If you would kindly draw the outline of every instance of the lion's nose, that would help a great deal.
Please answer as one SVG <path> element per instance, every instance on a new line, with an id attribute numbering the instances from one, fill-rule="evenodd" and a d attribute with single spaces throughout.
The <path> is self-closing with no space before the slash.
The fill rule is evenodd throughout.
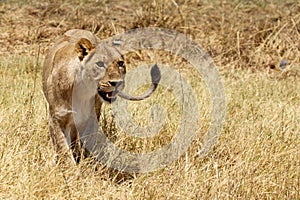
<path id="1" fill-rule="evenodd" d="M 119 80 L 115 81 L 108 81 L 110 85 L 114 87 L 118 87 L 118 86 L 123 84 L 123 80 Z"/>

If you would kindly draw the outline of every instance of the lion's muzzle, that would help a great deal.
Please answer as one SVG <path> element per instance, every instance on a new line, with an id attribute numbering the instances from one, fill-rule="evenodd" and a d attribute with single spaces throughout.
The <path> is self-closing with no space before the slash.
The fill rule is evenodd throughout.
<path id="1" fill-rule="evenodd" d="M 124 88 L 124 81 L 122 80 L 115 80 L 113 81 L 108 81 L 105 83 L 100 83 L 100 85 L 97 90 L 98 92 L 98 93 L 103 100 L 109 103 L 113 103 L 116 100 L 118 92 Z"/>

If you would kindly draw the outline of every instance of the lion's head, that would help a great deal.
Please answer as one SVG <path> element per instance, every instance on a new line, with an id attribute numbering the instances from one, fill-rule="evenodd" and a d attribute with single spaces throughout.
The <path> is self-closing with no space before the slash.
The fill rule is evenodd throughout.
<path id="1" fill-rule="evenodd" d="M 115 101 L 118 93 L 125 87 L 125 81 L 126 67 L 124 59 L 122 55 L 113 47 L 104 44 L 104 43 L 93 45 L 92 42 L 85 38 L 80 38 L 75 46 L 75 50 L 77 53 L 78 59 L 80 63 L 80 69 L 81 77 L 86 81 L 90 83 L 89 87 L 97 87 L 98 93 L 103 101 L 111 103 Z"/>

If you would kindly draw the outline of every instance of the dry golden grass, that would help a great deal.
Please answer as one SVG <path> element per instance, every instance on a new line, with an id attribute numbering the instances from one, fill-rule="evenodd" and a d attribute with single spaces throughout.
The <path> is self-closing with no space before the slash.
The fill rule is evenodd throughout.
<path id="1" fill-rule="evenodd" d="M 119 3 L 115 1 L 98 2 L 92 1 L 48 1 L 43 3 L 27 1 L 20 2 L 0 1 L 0 171 L 0 199 L 6 199 L 300 199 L 300 83 L 299 79 L 300 67 L 300 4 L 296 1 L 265 1 L 261 0 L 245 1 L 142 1 L 129 0 Z M 189 34 L 210 53 L 218 66 L 226 89 L 227 105 L 226 121 L 218 143 L 213 152 L 202 161 L 194 156 L 202 143 L 202 139 L 208 127 L 210 107 L 209 98 L 205 85 L 198 77 L 193 77 L 191 68 L 184 62 L 173 66 L 174 58 L 166 56 L 162 59 L 148 52 L 141 53 L 141 57 L 131 57 L 131 65 L 155 60 L 168 63 L 185 75 L 195 90 L 198 100 L 201 116 L 201 123 L 196 138 L 185 155 L 166 168 L 150 173 L 133 175 L 121 180 L 123 176 L 100 165 L 96 167 L 94 163 L 88 159 L 64 172 L 57 166 L 51 166 L 50 161 L 54 155 L 53 145 L 50 140 L 47 124 L 47 106 L 41 90 L 41 69 L 45 50 L 56 36 L 71 28 L 82 28 L 94 31 L 101 39 L 132 28 L 144 26 L 160 26 L 174 29 Z M 113 138 L 117 144 L 128 150 L 139 152 L 152 150 L 168 143 L 177 126 L 176 103 L 163 87 L 159 89 L 164 98 L 157 94 L 145 102 L 131 103 L 132 114 L 141 124 L 148 120 L 148 109 L 154 102 L 160 102 L 167 108 L 170 120 L 169 127 L 152 140 L 138 140 L 128 138 L 120 133 Z M 290 61 L 285 70 L 279 69 L 279 62 L 284 59 Z M 104 109 L 109 119 L 109 105 Z"/>

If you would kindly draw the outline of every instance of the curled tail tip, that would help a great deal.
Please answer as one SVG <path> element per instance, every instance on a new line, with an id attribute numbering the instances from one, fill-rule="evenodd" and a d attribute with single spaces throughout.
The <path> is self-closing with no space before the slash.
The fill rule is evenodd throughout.
<path id="1" fill-rule="evenodd" d="M 161 73 L 159 68 L 157 64 L 155 64 L 151 69 L 151 77 L 152 83 L 157 84 L 160 82 L 161 78 Z"/>

